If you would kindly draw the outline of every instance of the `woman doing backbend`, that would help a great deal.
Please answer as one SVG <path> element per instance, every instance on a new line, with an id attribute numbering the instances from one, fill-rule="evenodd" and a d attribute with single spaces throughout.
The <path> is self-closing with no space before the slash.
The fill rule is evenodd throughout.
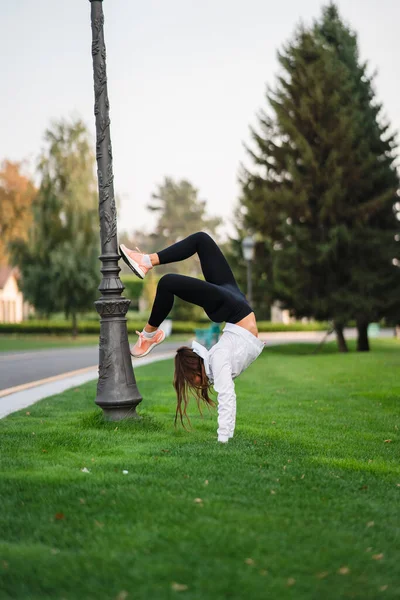
<path id="1" fill-rule="evenodd" d="M 175 422 L 179 413 L 182 422 L 187 409 L 189 391 L 193 391 L 198 403 L 202 400 L 211 406 L 215 405 L 208 393 L 212 384 L 218 395 L 218 441 L 224 443 L 233 437 L 236 419 L 236 394 L 233 380 L 243 372 L 262 352 L 264 344 L 258 337 L 258 331 L 254 312 L 239 288 L 227 260 L 214 240 L 206 232 L 198 232 L 156 253 L 148 255 L 133 251 L 121 243 L 120 251 L 124 260 L 136 275 L 143 279 L 151 268 L 157 265 L 182 261 L 197 253 L 199 257 L 205 281 L 199 279 L 178 274 L 166 274 L 160 278 L 150 317 L 142 332 L 137 332 L 140 338 L 130 352 L 135 358 L 143 357 L 165 339 L 165 332 L 158 328 L 171 311 L 175 295 L 187 302 L 201 306 L 211 321 L 218 323 L 227 322 L 218 342 L 209 350 L 193 340 L 191 348 L 185 346 L 178 348 L 175 358 L 174 386 L 177 394 L 177 406 Z"/>

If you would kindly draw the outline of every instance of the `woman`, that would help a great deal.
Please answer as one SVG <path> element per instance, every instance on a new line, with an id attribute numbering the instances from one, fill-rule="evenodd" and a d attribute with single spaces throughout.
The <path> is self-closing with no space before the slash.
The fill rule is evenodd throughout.
<path id="1" fill-rule="evenodd" d="M 177 394 L 176 424 L 178 414 L 183 425 L 183 414 L 187 419 L 188 391 L 194 392 L 200 411 L 200 400 L 205 401 L 208 405 L 215 406 L 208 393 L 212 384 L 218 395 L 218 441 L 224 443 L 233 437 L 236 419 L 236 396 L 233 380 L 243 372 L 262 352 L 264 344 L 258 337 L 258 331 L 254 312 L 239 288 L 230 267 L 221 250 L 210 236 L 203 232 L 197 232 L 157 253 L 148 255 L 133 251 L 121 243 L 120 251 L 124 260 L 136 275 L 143 279 L 151 268 L 157 265 L 181 261 L 197 253 L 199 257 L 205 281 L 177 274 L 166 274 L 160 278 L 150 317 L 142 332 L 136 332 L 140 337 L 130 353 L 135 357 L 143 357 L 166 338 L 159 326 L 172 309 L 175 296 L 202 307 L 210 319 L 217 323 L 226 322 L 220 340 L 209 351 L 194 340 L 191 348 L 183 346 L 178 349 L 175 358 L 174 386 Z"/>

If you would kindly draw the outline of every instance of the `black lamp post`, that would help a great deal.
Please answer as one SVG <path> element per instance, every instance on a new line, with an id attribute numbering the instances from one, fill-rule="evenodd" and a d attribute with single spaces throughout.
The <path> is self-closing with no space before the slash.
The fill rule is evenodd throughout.
<path id="1" fill-rule="evenodd" d="M 247 298 L 250 305 L 252 305 L 252 262 L 254 258 L 254 249 L 255 243 L 253 237 L 247 235 L 242 241 L 242 249 L 244 258 L 247 263 Z"/>
<path id="2" fill-rule="evenodd" d="M 102 408 L 106 420 L 116 421 L 126 418 L 138 418 L 136 407 L 142 399 L 136 385 L 128 339 L 126 314 L 131 301 L 122 296 L 124 287 L 119 277 L 120 268 L 117 263 L 121 257 L 118 252 L 116 211 L 113 182 L 112 155 L 110 135 L 109 103 L 107 89 L 106 64 L 106 53 L 104 40 L 102 0 L 91 0 L 92 47 L 95 103 L 94 110 L 96 121 L 96 151 L 99 199 L 100 234 L 101 242 L 102 280 L 99 289 L 101 296 L 95 303 L 96 309 L 100 316 L 99 376 L 95 403 Z"/>

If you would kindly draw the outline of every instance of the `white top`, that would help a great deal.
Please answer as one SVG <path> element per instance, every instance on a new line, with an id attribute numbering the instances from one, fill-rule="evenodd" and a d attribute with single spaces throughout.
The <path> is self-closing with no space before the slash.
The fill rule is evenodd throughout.
<path id="1" fill-rule="evenodd" d="M 203 358 L 207 376 L 213 384 L 215 390 L 218 394 L 218 441 L 226 442 L 233 437 L 236 419 L 236 399 L 235 388 L 233 380 L 243 372 L 261 353 L 265 345 L 261 340 L 243 327 L 230 323 L 226 323 L 219 341 L 209 350 L 194 340 L 192 346 L 193 351 Z"/>

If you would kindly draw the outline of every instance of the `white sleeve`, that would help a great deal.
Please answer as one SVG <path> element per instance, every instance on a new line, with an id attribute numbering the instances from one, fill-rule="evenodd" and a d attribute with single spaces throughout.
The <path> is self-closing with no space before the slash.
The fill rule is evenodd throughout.
<path id="1" fill-rule="evenodd" d="M 235 388 L 233 380 L 230 362 L 227 353 L 223 351 L 215 351 L 212 357 L 212 368 L 214 379 L 213 385 L 215 390 L 218 394 L 217 403 L 218 401 L 218 441 L 223 442 L 227 442 L 233 435 L 233 431 L 235 426 L 236 400 Z"/>

